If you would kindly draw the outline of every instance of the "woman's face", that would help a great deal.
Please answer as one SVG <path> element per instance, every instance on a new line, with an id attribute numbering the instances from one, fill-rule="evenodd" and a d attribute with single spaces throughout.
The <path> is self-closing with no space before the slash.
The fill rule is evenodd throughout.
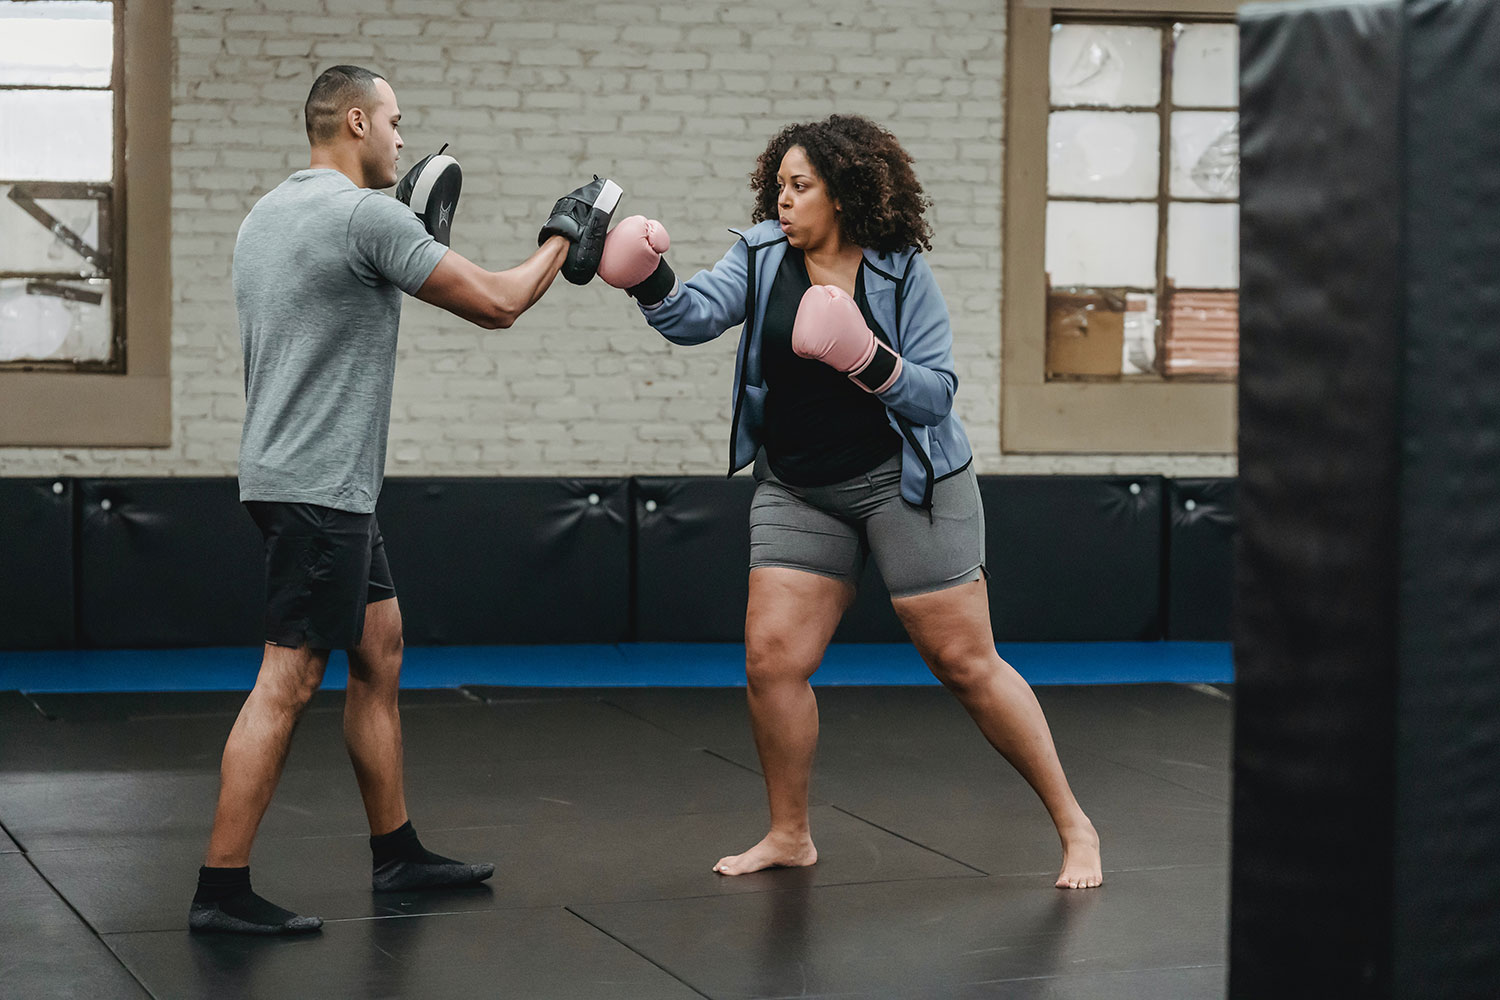
<path id="1" fill-rule="evenodd" d="M 802 147 L 792 145 L 784 155 L 777 174 L 779 193 L 777 201 L 778 217 L 789 244 L 803 250 L 820 248 L 838 239 L 838 204 L 829 196 L 827 187 L 815 170 Z"/>

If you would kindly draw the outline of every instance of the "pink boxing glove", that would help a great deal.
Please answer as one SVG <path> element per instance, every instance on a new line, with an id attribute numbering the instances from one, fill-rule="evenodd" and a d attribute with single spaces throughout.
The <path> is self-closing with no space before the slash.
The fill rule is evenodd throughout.
<path id="1" fill-rule="evenodd" d="M 872 393 L 882 393 L 894 385 L 901 371 L 902 359 L 866 326 L 860 310 L 854 299 L 840 287 L 814 284 L 802 297 L 791 334 L 794 353 L 805 358 L 820 360 L 845 373 L 858 385 Z"/>
<path id="2" fill-rule="evenodd" d="M 599 276 L 612 286 L 625 290 L 644 306 L 654 305 L 669 295 L 676 284 L 675 275 L 662 257 L 670 245 L 670 237 L 665 227 L 659 222 L 635 214 L 623 220 L 607 235 L 598 269 Z"/>

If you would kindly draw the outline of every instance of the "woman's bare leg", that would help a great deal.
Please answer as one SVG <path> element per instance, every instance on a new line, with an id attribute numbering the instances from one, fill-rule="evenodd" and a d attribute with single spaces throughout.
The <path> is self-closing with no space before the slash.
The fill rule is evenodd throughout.
<path id="1" fill-rule="evenodd" d="M 760 567 L 750 570 L 746 625 L 747 697 L 754 736 L 767 787 L 771 819 L 770 830 L 760 842 L 742 854 L 723 857 L 713 868 L 722 875 L 737 875 L 777 866 L 807 866 L 817 861 L 808 820 L 809 781 L 818 735 L 817 705 L 809 681 L 855 591 L 852 585 L 834 579 L 787 568 Z"/>
<path id="2" fill-rule="evenodd" d="M 981 580 L 935 592 L 893 600 L 893 605 L 920 653 L 938 679 L 956 695 L 990 743 L 1012 764 L 1038 794 L 1057 828 L 1063 846 L 1063 862 L 1056 884 L 1059 888 L 1091 888 L 1103 883 L 1099 840 L 1096 830 L 1075 799 L 1059 761 L 1046 719 L 1036 698 L 1026 681 L 998 655 L 993 642 L 985 581 Z"/>

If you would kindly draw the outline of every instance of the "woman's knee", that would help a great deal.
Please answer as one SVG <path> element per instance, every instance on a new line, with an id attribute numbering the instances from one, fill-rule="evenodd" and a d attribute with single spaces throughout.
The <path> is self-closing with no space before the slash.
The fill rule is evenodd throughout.
<path id="1" fill-rule="evenodd" d="M 981 689 L 993 683 L 1001 663 L 998 655 L 992 647 L 961 638 L 944 641 L 928 651 L 928 664 L 934 676 L 949 689 L 960 694 Z"/>
<path id="2" fill-rule="evenodd" d="M 813 673 L 821 656 L 821 649 L 804 637 L 789 635 L 783 630 L 747 630 L 746 645 L 746 666 L 747 680 L 753 688 L 789 682 L 805 682 Z"/>

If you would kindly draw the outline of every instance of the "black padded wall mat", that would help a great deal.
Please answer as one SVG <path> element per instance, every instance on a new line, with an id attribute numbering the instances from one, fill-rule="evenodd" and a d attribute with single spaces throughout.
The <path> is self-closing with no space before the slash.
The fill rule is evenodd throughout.
<path id="1" fill-rule="evenodd" d="M 1152 639 L 1161 638 L 1161 480 L 1155 477 L 1006 477 L 979 477 L 987 524 L 987 554 L 992 621 L 999 641 L 1066 641 Z M 637 479 L 637 637 L 641 641 L 743 641 L 744 610 L 748 594 L 748 514 L 755 483 L 745 476 L 731 479 L 647 478 Z M 840 642 L 903 642 L 907 638 L 872 560 L 854 602 L 834 638 Z"/>
<path id="2" fill-rule="evenodd" d="M 748 511 L 755 483 L 749 478 L 650 477 L 639 479 L 388 479 L 378 509 L 402 605 L 408 642 L 415 645 L 651 641 L 741 642 L 747 589 Z M 77 505 L 66 495 L 49 502 L 50 481 L 0 480 L 0 494 L 50 506 L 53 534 L 22 530 L 23 551 L 54 573 L 70 573 L 76 531 L 79 607 L 73 616 L 71 577 L 46 584 L 60 590 L 26 623 L 33 648 L 257 644 L 263 595 L 260 537 L 238 501 L 235 479 L 165 479 L 79 480 Z M 1163 483 L 1156 477 L 980 477 L 986 516 L 992 619 L 999 641 L 1160 639 Z M 901 642 L 907 639 L 872 561 L 835 639 L 841 642 Z M 1192 567 L 1211 578 L 1215 556 L 1205 549 Z M 19 574 L 0 578 L 15 587 Z"/>
<path id="3" fill-rule="evenodd" d="M 261 534 L 239 502 L 235 479 L 167 479 L 79 480 L 79 571 L 78 638 L 82 645 L 102 647 L 151 647 L 257 645 L 261 642 L 265 592 Z"/>
<path id="4" fill-rule="evenodd" d="M 997 641 L 1153 640 L 1161 638 L 1162 481 L 1159 477 L 982 476 L 979 483 L 985 511 L 991 617 Z"/>
<path id="5" fill-rule="evenodd" d="M 853 603 L 846 612 L 833 638 L 833 642 L 868 643 L 908 642 L 909 638 L 891 604 L 890 595 L 872 557 L 867 562 Z"/>
<path id="6" fill-rule="evenodd" d="M 636 596 L 634 639 L 648 642 L 743 642 L 744 618 L 748 598 L 749 512 L 756 482 L 748 476 L 732 477 L 643 477 L 635 480 L 634 510 L 636 537 L 634 592 Z"/>
<path id="7" fill-rule="evenodd" d="M 1403 463 L 1398 706 L 1395 898 L 1400 901 L 1394 971 L 1396 993 L 1429 998 L 1500 994 L 1500 697 L 1500 325 L 1500 4 L 1425 0 L 1406 6 L 1406 341 L 1401 401 Z M 1434 877 L 1438 872 L 1463 872 L 1457 880 Z"/>
<path id="8" fill-rule="evenodd" d="M 0 649 L 37 649 L 69 647 L 74 642 L 73 481 L 64 479 L 0 479 Z"/>
<path id="9" fill-rule="evenodd" d="M 1224 641 L 1230 640 L 1233 593 L 1233 545 L 1236 523 L 1237 492 L 1235 479 L 1168 479 L 1166 499 L 1167 527 L 1167 562 L 1166 635 L 1172 640 Z"/>
<path id="10" fill-rule="evenodd" d="M 409 644 L 612 643 L 628 639 L 630 541 L 627 479 L 386 479 L 377 512 L 401 606 L 406 640 Z"/>
<path id="11" fill-rule="evenodd" d="M 1500 362 L 1500 167 L 1492 146 L 1500 127 L 1500 4 L 1422 2 L 1249 8 L 1241 12 L 1242 262 L 1237 673 L 1230 989 L 1231 997 L 1459 997 L 1500 995 L 1500 853 L 1500 446 L 1500 398 L 1492 383 Z"/>
<path id="12" fill-rule="evenodd" d="M 745 613 L 748 598 L 749 512 L 756 482 L 746 475 L 730 478 L 641 478 L 636 480 L 637 569 L 636 573 L 637 641 L 743 642 Z M 859 584 L 858 593 L 833 638 L 837 642 L 899 642 L 908 639 L 890 604 L 889 594 L 871 560 Z"/>

